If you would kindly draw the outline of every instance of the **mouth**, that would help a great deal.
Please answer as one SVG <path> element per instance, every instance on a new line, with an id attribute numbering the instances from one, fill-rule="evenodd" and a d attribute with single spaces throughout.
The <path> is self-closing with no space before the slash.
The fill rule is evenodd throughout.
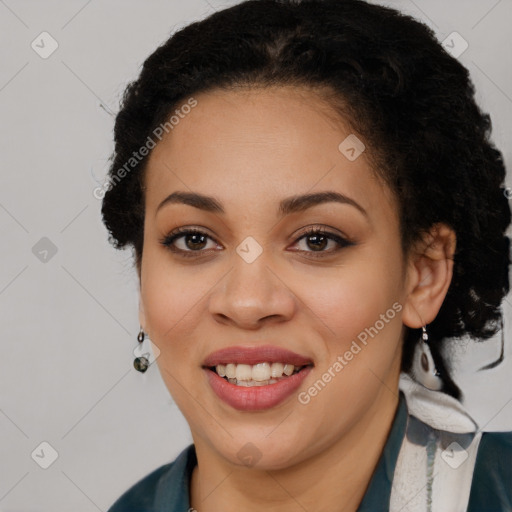
<path id="1" fill-rule="evenodd" d="M 208 381 L 212 389 L 221 400 L 238 410 L 251 411 L 268 409 L 277 405 L 290 396 L 300 385 L 314 366 L 313 361 L 308 358 L 287 350 L 267 345 L 254 348 L 248 347 L 232 347 L 218 351 L 208 356 L 202 366 L 207 375 Z"/>
<path id="2" fill-rule="evenodd" d="M 298 373 L 304 369 L 313 365 L 312 364 L 297 366 L 289 363 L 275 362 L 263 362 L 253 365 L 232 363 L 220 364 L 208 368 L 210 371 L 215 372 L 218 376 L 235 385 L 245 387 L 263 386 L 276 384 L 280 381 Z"/>

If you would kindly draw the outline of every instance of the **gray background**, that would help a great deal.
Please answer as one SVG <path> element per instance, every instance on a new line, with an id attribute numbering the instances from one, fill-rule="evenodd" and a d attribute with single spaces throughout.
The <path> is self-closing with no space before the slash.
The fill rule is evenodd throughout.
<path id="1" fill-rule="evenodd" d="M 0 90 L 1 154 L 0 227 L 1 232 L 0 305 L 3 365 L 0 374 L 0 511 L 105 511 L 124 490 L 156 467 L 170 461 L 192 440 L 185 422 L 166 389 L 155 366 L 142 375 L 132 368 L 138 323 L 137 283 L 129 251 L 115 251 L 109 244 L 100 217 L 100 202 L 92 193 L 103 181 L 112 147 L 113 116 L 126 83 L 137 76 L 142 61 L 176 29 L 233 2 L 209 0 L 128 1 L 122 0 L 38 1 L 0 0 Z M 428 23 L 442 41 L 455 30 L 470 44 L 459 58 L 471 71 L 482 107 L 492 115 L 495 141 L 503 152 L 509 169 L 512 161 L 509 139 L 512 131 L 511 0 L 405 0 L 386 2 Z M 467 351 L 460 351 L 454 378 L 468 395 L 467 408 L 488 429 L 512 429 L 511 351 L 510 328 L 506 322 L 507 358 L 498 369 L 475 374 L 474 369 L 494 359 L 499 351 L 499 337 L 479 345 L 469 342 Z M 50 33 L 60 46 L 45 60 L 30 46 L 44 30 Z M 59 456 L 46 470 L 39 466 L 51 458 L 52 449 L 40 443 L 47 441 Z M 508 319 L 512 319 L 510 296 L 505 304 Z"/>

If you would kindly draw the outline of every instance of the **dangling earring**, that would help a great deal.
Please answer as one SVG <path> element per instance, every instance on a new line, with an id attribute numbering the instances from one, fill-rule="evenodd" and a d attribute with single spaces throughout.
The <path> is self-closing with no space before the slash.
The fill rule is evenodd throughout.
<path id="1" fill-rule="evenodd" d="M 141 326 L 137 339 L 139 343 L 134 352 L 141 354 L 134 359 L 133 365 L 136 370 L 142 373 L 146 372 L 149 366 L 149 353 L 142 351 L 143 343 L 145 339 L 145 334 Z"/>
<path id="2" fill-rule="evenodd" d="M 422 339 L 421 344 L 418 344 L 413 361 L 413 371 L 415 379 L 424 386 L 429 389 L 437 391 L 443 389 L 443 381 L 440 373 L 436 367 L 428 342 L 429 338 L 427 333 L 426 326 L 422 326 Z"/>

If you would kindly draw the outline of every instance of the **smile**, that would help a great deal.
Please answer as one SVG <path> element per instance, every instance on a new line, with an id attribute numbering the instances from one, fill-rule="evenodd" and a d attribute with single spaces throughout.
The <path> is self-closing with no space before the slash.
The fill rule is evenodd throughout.
<path id="1" fill-rule="evenodd" d="M 221 400 L 237 410 L 252 411 L 269 409 L 279 404 L 295 392 L 314 366 L 311 359 L 281 348 L 267 345 L 259 347 L 232 347 L 215 352 L 206 359 L 203 366 L 210 387 Z"/>

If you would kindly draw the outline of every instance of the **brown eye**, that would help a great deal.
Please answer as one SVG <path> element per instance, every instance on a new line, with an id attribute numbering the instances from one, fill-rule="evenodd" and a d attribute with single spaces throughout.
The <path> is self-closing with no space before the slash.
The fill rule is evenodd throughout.
<path id="1" fill-rule="evenodd" d="M 328 244 L 329 238 L 323 235 L 308 235 L 306 238 L 306 242 L 310 248 L 311 248 L 315 251 L 320 251 L 324 249 Z"/>
<path id="2" fill-rule="evenodd" d="M 300 252 L 310 253 L 312 256 L 319 257 L 331 255 L 346 247 L 354 245 L 354 243 L 339 235 L 325 230 L 324 228 L 315 228 L 310 229 L 297 239 L 296 245 L 303 241 L 303 248 L 296 249 Z M 331 249 L 326 249 L 329 245 Z"/>
<path id="3" fill-rule="evenodd" d="M 207 236 L 201 234 L 194 233 L 186 235 L 182 235 L 185 244 L 189 249 L 194 250 L 199 250 L 203 248 L 206 243 Z"/>
<path id="4" fill-rule="evenodd" d="M 216 242 L 207 234 L 197 229 L 181 228 L 166 236 L 166 237 L 159 242 L 173 252 L 185 256 L 198 256 L 198 253 L 206 252 L 206 250 L 217 246 Z M 208 240 L 212 240 L 213 246 L 208 248 L 207 246 Z"/>

